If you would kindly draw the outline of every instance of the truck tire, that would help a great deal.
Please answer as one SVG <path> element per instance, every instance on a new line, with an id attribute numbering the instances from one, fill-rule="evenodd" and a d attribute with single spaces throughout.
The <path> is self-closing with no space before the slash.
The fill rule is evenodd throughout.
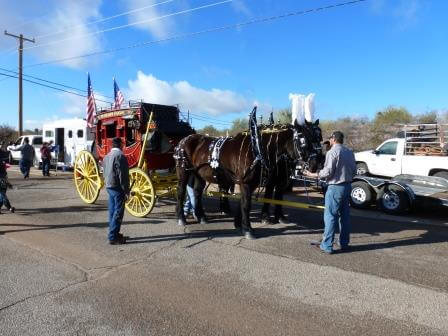
<path id="1" fill-rule="evenodd" d="M 438 172 L 437 172 L 432 176 L 444 178 L 448 180 L 448 172 L 446 171 L 440 171 Z"/>
<path id="2" fill-rule="evenodd" d="M 410 201 L 407 193 L 404 189 L 399 186 L 395 185 L 385 185 L 378 195 L 378 205 L 380 209 L 389 214 L 395 215 L 399 215 L 405 213 L 410 207 Z"/>
<path id="3" fill-rule="evenodd" d="M 364 209 L 368 207 L 372 204 L 374 192 L 372 192 L 371 188 L 368 183 L 362 181 L 358 181 L 352 183 L 351 187 L 350 200 L 352 207 L 357 208 Z"/>
<path id="4" fill-rule="evenodd" d="M 359 175 L 365 175 L 363 176 L 369 175 L 369 173 L 368 168 L 366 164 L 362 162 L 360 162 L 356 164 L 356 174 Z"/>

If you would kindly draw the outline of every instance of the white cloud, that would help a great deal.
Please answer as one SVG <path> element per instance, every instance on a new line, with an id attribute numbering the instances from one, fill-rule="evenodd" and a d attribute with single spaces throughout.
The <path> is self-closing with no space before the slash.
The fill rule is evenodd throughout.
<path id="1" fill-rule="evenodd" d="M 143 10 L 135 12 L 128 16 L 129 23 L 135 23 L 143 21 L 147 21 L 152 18 L 156 18 L 162 16 L 166 14 L 163 9 L 165 5 L 163 4 L 159 6 L 147 7 L 158 3 L 164 2 L 160 0 L 123 0 L 126 4 L 128 10 L 133 10 L 138 8 L 149 7 Z M 167 36 L 169 32 L 173 30 L 174 25 L 174 21 L 169 18 L 163 18 L 163 19 L 146 22 L 137 25 L 135 26 L 143 30 L 148 31 L 155 37 L 159 39 Z"/>
<path id="2" fill-rule="evenodd" d="M 247 16 L 252 16 L 252 13 L 246 4 L 244 0 L 234 0 L 231 4 L 235 11 L 239 13 L 241 13 Z"/>
<path id="3" fill-rule="evenodd" d="M 129 89 L 125 90 L 125 94 L 131 99 L 143 99 L 148 102 L 171 105 L 175 104 L 179 104 L 182 110 L 189 110 L 193 112 L 205 113 L 215 116 L 230 113 L 237 113 L 246 112 L 256 103 L 246 97 L 230 90 L 214 89 L 207 90 L 193 86 L 186 81 L 182 81 L 171 83 L 158 79 L 151 74 L 147 75 L 140 71 L 137 72 L 137 80 L 129 81 Z"/>
<path id="4" fill-rule="evenodd" d="M 25 43 L 24 48 L 26 52 L 34 55 L 42 61 L 67 58 L 87 53 L 98 51 L 102 49 L 101 38 L 97 35 L 87 35 L 90 33 L 97 30 L 96 24 L 89 25 L 87 24 L 93 20 L 97 19 L 101 16 L 99 11 L 102 0 L 79 1 L 61 0 L 51 0 L 39 9 L 32 6 L 24 6 L 20 1 L 10 2 L 7 8 L 0 11 L 0 22 L 7 24 L 14 30 L 14 27 L 28 38 L 36 37 L 35 45 L 29 42 Z M 64 65 L 77 68 L 82 67 L 86 61 L 85 59 L 65 61 Z M 10 18 L 22 18 L 19 20 L 11 22 Z M 61 41 L 60 43 L 52 44 L 48 44 L 57 41 Z M 38 48 L 39 44 L 46 45 Z M 15 30 L 10 32 L 17 33 Z M 6 48 L 10 48 L 9 44 Z M 63 41 L 67 39 L 71 40 Z"/>
<path id="5" fill-rule="evenodd" d="M 386 15 L 391 16 L 398 19 L 398 23 L 400 27 L 404 29 L 409 26 L 414 24 L 418 18 L 419 11 L 423 8 L 423 4 L 421 0 L 400 0 L 394 1 L 378 0 L 374 0 L 369 4 L 374 12 L 379 15 Z"/>
<path id="6" fill-rule="evenodd" d="M 63 104 L 62 113 L 70 116 L 70 118 L 75 117 L 85 118 L 86 114 L 86 110 L 87 98 L 66 93 L 61 93 L 59 96 Z M 110 104 L 103 102 L 106 101 L 110 101 L 111 99 L 103 96 L 102 94 L 94 91 L 94 95 L 96 100 L 96 104 L 98 109 L 103 108 L 110 107 Z"/>

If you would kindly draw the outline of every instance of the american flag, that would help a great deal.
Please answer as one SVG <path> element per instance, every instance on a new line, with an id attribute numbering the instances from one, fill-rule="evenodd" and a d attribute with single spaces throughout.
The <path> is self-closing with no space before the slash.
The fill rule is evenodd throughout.
<path id="1" fill-rule="evenodd" d="M 114 99 L 115 103 L 114 107 L 118 109 L 121 108 L 121 104 L 124 102 L 124 98 L 123 95 L 120 90 L 114 78 Z"/>
<path id="2" fill-rule="evenodd" d="M 93 90 L 92 87 L 90 78 L 90 74 L 88 74 L 88 88 L 87 93 L 88 91 L 87 98 L 87 109 L 86 119 L 88 126 L 89 127 L 93 127 L 95 115 L 96 113 L 96 107 Z"/>

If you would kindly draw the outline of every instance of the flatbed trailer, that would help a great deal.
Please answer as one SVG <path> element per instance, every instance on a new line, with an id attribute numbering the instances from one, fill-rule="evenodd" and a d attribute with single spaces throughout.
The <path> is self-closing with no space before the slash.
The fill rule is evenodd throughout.
<path id="1" fill-rule="evenodd" d="M 401 214 L 409 211 L 412 207 L 420 205 L 429 206 L 448 206 L 448 180 L 444 178 L 433 176 L 422 176 L 416 175 L 403 174 L 395 176 L 391 179 L 363 176 L 359 175 L 355 177 L 352 184 L 351 197 L 351 203 L 354 208 L 368 208 L 375 204 L 383 211 L 392 214 Z"/>

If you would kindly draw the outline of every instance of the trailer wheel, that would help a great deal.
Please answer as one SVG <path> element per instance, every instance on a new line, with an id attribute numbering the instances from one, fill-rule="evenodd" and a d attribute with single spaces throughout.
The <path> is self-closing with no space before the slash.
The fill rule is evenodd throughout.
<path id="1" fill-rule="evenodd" d="M 406 191 L 402 188 L 396 185 L 386 185 L 380 192 L 378 196 L 378 206 L 385 212 L 390 214 L 397 215 L 401 214 L 405 212 L 409 209 L 410 205 L 410 201 Z"/>
<path id="2" fill-rule="evenodd" d="M 446 171 L 442 171 L 435 173 L 433 176 L 444 178 L 448 180 L 448 172 Z"/>
<path id="3" fill-rule="evenodd" d="M 371 205 L 371 204 L 373 200 L 373 193 L 368 183 L 361 181 L 356 181 L 358 182 L 353 182 L 351 188 L 350 200 L 351 204 L 354 208 L 366 208 Z"/>
<path id="4" fill-rule="evenodd" d="M 359 175 L 368 175 L 369 173 L 368 168 L 366 164 L 362 162 L 360 162 L 356 164 L 356 174 Z"/>

